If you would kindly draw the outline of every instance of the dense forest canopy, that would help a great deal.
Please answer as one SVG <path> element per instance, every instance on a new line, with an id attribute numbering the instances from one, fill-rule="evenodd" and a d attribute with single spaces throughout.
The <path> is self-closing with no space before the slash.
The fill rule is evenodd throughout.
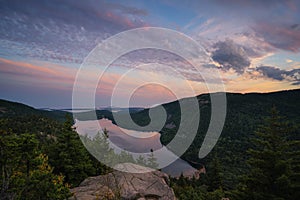
<path id="1" fill-rule="evenodd" d="M 209 155 L 203 159 L 198 159 L 198 153 L 208 126 L 210 115 L 210 99 L 208 93 L 198 96 L 201 115 L 198 133 L 194 141 L 182 158 L 192 164 L 197 163 L 205 166 L 207 174 L 201 174 L 199 180 L 186 178 L 182 176 L 178 179 L 172 179 L 171 185 L 179 199 L 219 199 L 223 197 L 229 197 L 233 199 L 299 199 L 299 147 L 300 101 L 299 102 L 300 90 L 286 91 L 262 94 L 255 93 L 247 94 L 227 94 L 227 115 L 223 131 L 217 144 Z M 70 196 L 69 188 L 77 186 L 85 177 L 109 173 L 111 169 L 97 161 L 94 157 L 89 154 L 82 144 L 79 136 L 72 127 L 73 122 L 69 113 L 61 111 L 42 111 L 22 104 L 0 100 L 0 132 L 1 156 L 0 160 L 1 168 L 1 199 L 64 199 Z M 170 142 L 176 133 L 180 120 L 180 111 L 178 101 L 163 105 L 167 112 L 168 116 L 165 126 L 161 131 L 161 142 L 166 145 Z M 136 123 L 142 125 L 149 123 L 149 109 L 132 111 L 131 116 Z M 147 161 L 141 158 L 131 161 L 156 167 L 155 159 L 150 157 Z M 98 118 L 110 118 L 114 123 L 111 111 L 97 111 Z M 91 140 L 90 143 L 97 142 L 106 143 L 107 133 L 99 133 L 98 141 Z M 106 151 L 113 153 L 106 144 Z M 118 159 L 128 155 L 122 153 Z M 122 127 L 129 128 L 125 124 L 121 124 Z M 79 118 L 85 114 L 77 114 Z M 41 190 L 35 190 L 38 186 Z"/>

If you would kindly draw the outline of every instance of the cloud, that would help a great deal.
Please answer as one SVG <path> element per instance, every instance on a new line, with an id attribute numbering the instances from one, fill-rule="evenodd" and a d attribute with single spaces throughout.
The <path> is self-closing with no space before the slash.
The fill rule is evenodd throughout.
<path id="1" fill-rule="evenodd" d="M 258 36 L 264 38 L 264 40 L 272 46 L 278 49 L 280 49 L 295 52 L 300 52 L 300 31 L 299 24 L 288 25 L 286 24 L 282 25 L 282 24 L 269 23 L 265 22 L 260 22 L 253 26 L 254 30 Z"/>
<path id="2" fill-rule="evenodd" d="M 290 27 L 295 30 L 300 30 L 300 24 L 294 24 Z"/>
<path id="3" fill-rule="evenodd" d="M 26 83 L 35 87 L 44 86 L 48 88 L 64 89 L 68 89 L 72 88 L 72 86 L 76 72 L 76 69 L 57 65 L 53 64 L 46 64 L 42 65 L 34 64 L 26 62 L 9 60 L 0 58 L 0 67 L 1 79 L 11 78 L 15 80 L 12 84 Z"/>
<path id="4" fill-rule="evenodd" d="M 84 58 L 99 42 L 108 37 L 119 32 L 133 28 L 147 26 L 142 19 L 149 13 L 145 10 L 119 3 L 109 3 L 105 1 L 97 1 L 93 0 L 81 1 L 75 1 L 69 0 L 63 1 L 55 0 L 51 1 L 43 0 L 38 1 L 30 0 L 25 2 L 14 0 L 5 0 L 0 2 L 0 55 L 6 54 L 10 56 L 19 57 L 24 57 L 48 61 L 58 61 L 64 63 L 81 63 Z"/>
<path id="5" fill-rule="evenodd" d="M 79 27 L 84 27 L 85 29 L 96 30 L 102 29 L 106 27 L 115 28 L 128 28 L 126 22 L 127 20 L 131 21 L 133 25 L 141 25 L 141 22 L 138 17 L 147 15 L 147 11 L 145 10 L 117 3 L 111 3 L 104 1 L 86 0 L 88 1 L 80 1 L 64 0 L 66 1 L 54 0 L 50 1 L 44 0 L 37 1 L 33 0 L 29 0 L 25 3 L 15 0 L 5 0 L 1 2 L 1 6 L 2 16 L 11 16 L 15 13 L 20 16 L 30 19 L 34 22 L 41 20 L 46 22 L 51 20 L 55 21 L 59 21 L 64 24 L 70 24 Z"/>
<path id="6" fill-rule="evenodd" d="M 276 67 L 268 66 L 259 66 L 261 67 L 257 67 L 257 71 L 261 72 L 264 76 L 275 80 L 282 81 L 284 80 L 292 82 L 292 85 L 300 85 L 300 69 L 284 70 L 280 69 Z"/>
<path id="7" fill-rule="evenodd" d="M 232 40 L 224 40 L 226 41 L 221 41 L 216 43 L 214 46 L 216 50 L 212 52 L 212 56 L 213 60 L 221 65 L 223 70 L 227 71 L 228 70 L 233 69 L 236 73 L 241 74 L 244 72 L 245 68 L 249 67 L 251 63 L 243 47 L 234 43 Z"/>
<path id="8" fill-rule="evenodd" d="M 37 63 L 31 63 L 20 61 L 9 60 L 0 58 L 0 89 L 4 91 L 8 90 L 10 88 L 29 88 L 34 94 L 34 91 L 57 91 L 59 94 L 61 90 L 71 95 L 72 93 L 73 85 L 76 77 L 77 69 L 43 62 Z M 109 105 L 115 88 L 119 80 L 123 82 L 117 87 L 121 87 L 118 93 L 113 95 L 117 95 L 120 102 L 124 102 L 124 97 L 126 97 L 131 88 L 135 88 L 139 82 L 149 79 L 149 72 L 141 71 L 137 71 L 132 75 L 122 77 L 122 74 L 108 70 L 105 74 L 102 75 L 99 81 L 96 93 L 96 98 L 98 98 L 99 102 Z M 135 94 L 134 92 L 132 99 L 133 103 L 139 103 L 140 105 L 147 106 L 160 102 L 167 102 L 175 99 L 171 92 L 166 88 L 154 84 L 150 84 L 140 88 Z M 84 75 L 85 77 L 84 82 L 79 83 L 83 89 L 82 93 L 83 97 L 95 84 L 92 80 L 97 76 L 93 70 L 87 70 Z M 164 74 L 151 73 L 151 76 L 154 82 L 159 82 L 159 80 L 165 80 L 169 78 L 166 82 L 173 85 L 180 83 L 183 88 L 184 84 L 184 80 L 171 78 Z M 183 89 L 178 89 L 181 95 L 185 95 L 187 91 Z M 19 93 L 26 93 L 24 90 Z"/>
<path id="9" fill-rule="evenodd" d="M 232 40 L 236 43 L 243 46 L 249 57 L 263 57 L 271 53 L 278 52 L 278 50 L 283 50 L 295 52 L 300 52 L 300 27 L 299 23 L 300 19 L 299 11 L 300 7 L 300 1 L 293 0 L 281 1 L 282 0 L 267 1 L 253 0 L 255 1 L 227 0 L 225 1 L 219 0 L 213 1 L 192 1 L 190 6 L 197 14 L 201 16 L 202 23 L 196 24 L 194 35 L 203 37 L 210 40 L 214 43 L 217 41 L 222 41 L 228 38 Z M 209 21 L 211 22 L 209 24 L 205 23 Z"/>
<path id="10" fill-rule="evenodd" d="M 214 2 L 219 2 L 217 3 L 221 4 L 226 7 L 232 5 L 235 7 L 253 9 L 264 9 L 264 11 L 266 7 L 271 8 L 282 6 L 287 7 L 293 10 L 293 9 L 297 8 L 297 5 L 295 0 L 288 0 L 284 1 L 280 0 L 267 0 L 263 1 L 259 0 L 254 0 L 250 1 L 244 0 L 225 0 L 227 1 L 221 0 L 217 0 Z"/>
<path id="11" fill-rule="evenodd" d="M 252 22 L 266 20 L 270 22 L 272 21 L 277 22 L 288 21 L 292 20 L 299 23 L 297 16 L 299 15 L 300 1 L 296 0 L 288 0 L 284 1 L 280 0 L 250 0 L 252 1 L 244 0 L 213 0 L 215 1 L 207 0 L 203 0 L 199 1 L 179 1 L 172 1 L 172 5 L 177 7 L 178 9 L 183 8 L 191 10 L 200 15 L 210 18 L 217 18 L 222 19 L 225 23 L 228 21 L 240 22 L 237 27 L 246 25 Z"/>
<path id="12" fill-rule="evenodd" d="M 106 7 L 106 9 L 116 10 L 120 11 L 125 14 L 137 15 L 144 16 L 148 15 L 148 12 L 146 10 L 133 7 L 127 6 L 121 4 L 105 2 L 103 6 L 101 7 Z"/>

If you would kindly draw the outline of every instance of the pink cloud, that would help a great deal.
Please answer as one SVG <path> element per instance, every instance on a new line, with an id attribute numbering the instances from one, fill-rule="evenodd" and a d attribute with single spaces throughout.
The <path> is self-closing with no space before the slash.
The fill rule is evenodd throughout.
<path id="1" fill-rule="evenodd" d="M 256 24 L 253 28 L 259 36 L 263 37 L 265 41 L 271 45 L 276 48 L 290 51 L 295 52 L 299 52 L 300 50 L 300 29 L 298 24 L 294 25 L 287 26 L 271 24 L 269 23 L 259 22 L 261 23 Z"/>
<path id="2" fill-rule="evenodd" d="M 5 79 L 9 80 L 10 84 L 29 85 L 35 87 L 50 88 L 60 90 L 65 90 L 72 91 L 72 90 L 76 75 L 78 69 L 43 62 L 36 64 L 26 62 L 9 60 L 8 59 L 0 58 L 0 71 L 2 75 L 5 75 Z M 98 85 L 97 94 L 101 96 L 102 95 L 111 96 L 114 87 L 118 80 L 120 79 L 121 75 L 114 73 L 106 73 L 101 78 Z M 82 84 L 87 91 L 94 83 L 89 82 L 87 77 L 87 81 Z M 87 76 L 93 76 L 94 72 L 87 72 Z M 129 79 L 125 84 L 131 84 Z"/>
<path id="3" fill-rule="evenodd" d="M 33 85 L 37 87 L 44 86 L 51 88 L 63 89 L 70 88 L 74 80 L 75 73 L 76 73 L 75 69 L 65 67 L 57 65 L 51 64 L 46 64 L 43 66 L 25 62 L 9 60 L 0 57 L 0 69 L 1 73 L 6 74 L 6 78 L 14 79 L 16 83 L 12 83 L 17 85 L 17 82 L 21 82 L 22 84 L 26 84 Z"/>
<path id="4" fill-rule="evenodd" d="M 114 24 L 118 24 L 126 28 L 142 27 L 147 25 L 138 20 L 129 18 L 129 17 L 124 15 L 120 15 L 111 11 L 106 11 L 105 13 L 99 12 L 97 13 L 98 17 L 104 19 L 108 21 L 110 21 Z"/>

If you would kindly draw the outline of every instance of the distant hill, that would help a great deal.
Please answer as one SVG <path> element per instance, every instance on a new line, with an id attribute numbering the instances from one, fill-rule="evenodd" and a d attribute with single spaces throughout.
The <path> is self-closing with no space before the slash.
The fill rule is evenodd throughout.
<path id="1" fill-rule="evenodd" d="M 254 137 L 254 132 L 262 123 L 263 118 L 269 115 L 271 109 L 274 105 L 281 115 L 291 122 L 293 125 L 298 127 L 297 131 L 292 135 L 292 139 L 299 139 L 300 109 L 300 89 L 267 93 L 250 93 L 246 94 L 232 93 L 227 93 L 227 112 L 225 124 L 220 138 L 217 144 L 209 155 L 202 160 L 198 159 L 198 153 L 209 124 L 211 113 L 210 94 L 204 94 L 197 96 L 199 102 L 200 114 L 199 128 L 196 136 L 192 144 L 182 157 L 185 160 L 191 163 L 200 163 L 205 165 L 208 171 L 214 154 L 219 158 L 224 171 L 224 183 L 227 188 L 234 188 L 238 182 L 237 177 L 248 170 L 245 161 L 247 158 L 246 150 L 251 146 L 250 140 Z M 37 122 L 41 123 L 40 127 L 44 128 L 43 131 L 49 130 L 45 124 L 49 124 L 49 121 L 41 120 L 41 118 L 53 119 L 51 123 L 51 128 L 60 126 L 55 122 L 64 120 L 67 112 L 57 110 L 53 111 L 38 110 L 26 105 L 4 100 L 0 100 L 0 119 L 3 118 L 9 119 L 7 123 L 7 127 L 15 127 L 16 130 L 24 129 L 25 132 L 27 127 L 31 127 L 27 129 L 32 131 L 32 125 L 36 126 Z M 180 107 L 178 100 L 161 105 L 165 108 L 167 115 L 167 120 L 163 129 L 160 131 L 162 144 L 167 145 L 173 138 L 176 134 L 181 120 Z M 149 109 L 133 109 L 129 111 L 132 118 L 138 125 L 145 126 L 150 122 L 149 113 Z M 114 113 L 108 110 L 96 110 L 97 119 L 103 118 L 107 118 L 111 120 L 115 123 L 113 114 L 119 117 L 124 117 L 124 110 Z M 76 113 L 75 117 L 82 120 L 86 120 L 90 119 L 90 112 L 84 112 L 82 113 Z M 132 127 L 125 123 L 117 124 L 123 128 L 141 130 L 145 131 L 146 129 L 142 127 L 140 128 Z M 30 119 L 32 123 L 28 123 L 27 116 L 33 115 L 36 116 Z M 189 97 L 183 100 L 189 102 Z M 19 120 L 12 119 L 19 116 Z M 42 130 L 36 128 L 37 132 Z M 53 132 L 58 132 L 54 128 Z M 18 121 L 19 125 L 15 123 Z"/>
<path id="2" fill-rule="evenodd" d="M 257 117 L 262 114 L 264 115 L 268 114 L 266 113 L 272 106 L 276 106 L 279 111 L 283 114 L 290 118 L 299 122 L 300 118 L 299 116 L 300 110 L 298 109 L 300 105 L 300 89 L 292 90 L 275 92 L 267 93 L 248 93 L 244 94 L 236 93 L 226 93 L 227 101 L 227 110 L 229 113 L 234 112 L 238 112 L 252 115 Z M 169 117 L 166 123 L 172 122 L 176 122 L 180 117 L 180 109 L 178 101 L 173 101 L 162 105 L 166 110 Z M 147 125 L 150 121 L 149 114 L 149 109 L 145 109 L 143 110 L 132 114 L 133 119 L 140 125 Z M 200 110 L 207 108 L 211 109 L 210 108 L 210 98 L 209 94 L 202 94 L 196 97 L 198 98 Z M 189 101 L 189 97 L 183 100 Z"/>
<path id="3" fill-rule="evenodd" d="M 283 91 L 267 93 L 250 93 L 246 94 L 232 93 L 227 93 L 227 113 L 224 127 L 217 144 L 212 151 L 206 158 L 199 161 L 198 154 L 209 124 L 211 115 L 210 94 L 204 94 L 197 96 L 199 102 L 200 114 L 200 119 L 198 132 L 192 144 L 182 157 L 185 160 L 191 163 L 202 163 L 209 168 L 213 155 L 217 155 L 220 159 L 221 164 L 224 169 L 225 183 L 226 187 L 234 187 L 237 182 L 237 177 L 248 168 L 245 164 L 247 156 L 246 150 L 251 146 L 250 139 L 254 137 L 254 131 L 261 125 L 264 118 L 269 115 L 271 109 L 274 105 L 282 116 L 283 116 L 295 126 L 299 126 L 300 122 L 300 89 L 295 90 Z M 167 120 L 164 127 L 161 131 L 161 140 L 162 144 L 167 145 L 173 138 L 176 134 L 181 120 L 180 107 L 178 101 L 162 104 L 167 113 Z M 133 120 L 139 125 L 144 126 L 150 122 L 149 113 L 149 109 L 144 110 L 131 114 Z M 132 129 L 125 123 L 117 125 L 125 128 Z M 299 131 L 291 137 L 299 139 L 300 136 Z M 183 100 L 189 102 L 189 98 Z M 139 130 L 145 130 L 143 126 Z"/>
<path id="4" fill-rule="evenodd" d="M 68 112 L 57 110 L 52 111 L 36 109 L 27 105 L 21 103 L 8 101 L 6 100 L 0 99 L 0 118 L 10 117 L 14 117 L 19 116 L 19 117 L 31 115 L 38 115 L 56 120 L 63 122 L 65 119 L 65 117 Z"/>
<path id="5" fill-rule="evenodd" d="M 0 118 L 22 116 L 35 115 L 39 115 L 45 117 L 46 117 L 63 122 L 65 119 L 66 115 L 71 113 L 72 109 L 71 108 L 65 109 L 57 109 L 45 108 L 37 109 L 21 103 L 0 99 Z M 145 108 L 137 107 L 124 108 L 118 107 L 106 107 L 104 108 L 100 108 L 96 110 L 97 116 L 97 118 L 106 118 L 113 119 L 113 117 L 112 113 L 116 113 L 118 112 L 120 114 L 125 112 L 129 110 L 130 114 L 131 113 L 139 112 Z M 86 119 L 84 120 L 93 119 L 88 117 L 91 112 L 92 111 L 85 111 L 89 109 L 77 109 L 75 115 L 76 116 L 80 119 Z"/>

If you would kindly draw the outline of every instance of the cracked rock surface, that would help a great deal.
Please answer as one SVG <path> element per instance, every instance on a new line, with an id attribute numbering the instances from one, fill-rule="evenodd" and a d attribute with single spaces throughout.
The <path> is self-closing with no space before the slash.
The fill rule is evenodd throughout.
<path id="1" fill-rule="evenodd" d="M 143 173 L 128 173 L 116 170 L 111 173 L 94 177 L 90 177 L 84 180 L 78 187 L 71 189 L 71 192 L 75 195 L 69 199 L 72 200 L 87 200 L 106 199 L 142 200 L 176 200 L 173 190 L 168 186 L 169 179 L 168 175 L 162 172 L 158 171 L 154 171 Z M 138 170 L 139 172 L 144 171 L 148 171 L 149 168 L 147 168 L 130 163 L 124 163 L 117 166 L 118 169 L 127 169 L 127 171 L 133 171 Z"/>

